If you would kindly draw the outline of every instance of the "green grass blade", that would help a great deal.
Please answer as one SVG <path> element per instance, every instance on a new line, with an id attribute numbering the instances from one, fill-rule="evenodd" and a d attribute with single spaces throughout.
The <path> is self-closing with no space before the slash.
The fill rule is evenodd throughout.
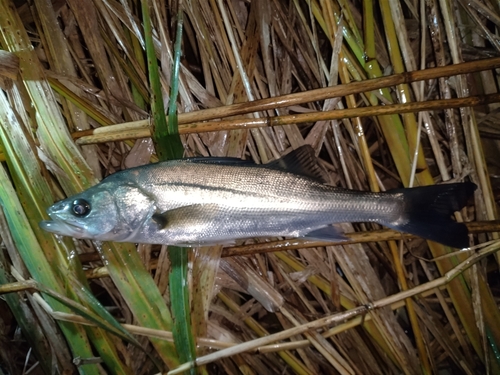
<path id="1" fill-rule="evenodd" d="M 66 290 L 70 298 L 76 298 L 72 289 L 63 287 L 66 274 L 72 273 L 79 276 L 83 282 L 87 282 L 81 272 L 81 266 L 76 258 L 67 257 L 63 255 L 75 252 L 72 241 L 68 239 L 61 241 L 56 241 L 52 235 L 41 230 L 38 226 L 38 222 L 43 218 L 44 204 L 52 200 L 52 195 L 46 183 L 42 178 L 43 172 L 28 141 L 23 136 L 22 127 L 17 121 L 9 104 L 2 93 L 0 97 L 1 108 L 0 113 L 0 137 L 3 147 L 8 157 L 7 162 L 10 173 L 16 185 L 17 193 L 22 199 L 22 209 L 26 214 L 19 218 L 15 217 L 19 210 L 12 206 L 15 194 L 5 192 L 9 189 L 6 181 L 2 186 L 6 197 L 11 197 L 2 201 L 9 226 L 13 234 L 14 241 L 27 267 L 34 279 L 61 293 Z M 89 336 L 90 340 L 99 353 L 106 356 L 107 365 L 121 373 L 129 373 L 124 364 L 113 349 L 113 344 L 107 335 L 92 327 L 81 327 L 68 323 L 61 323 L 60 327 L 69 327 L 63 330 L 70 344 L 74 356 L 83 358 L 94 355 L 85 335 L 85 330 Z M 48 300 L 52 308 L 64 311 L 69 311 L 53 300 Z M 23 220 L 27 220 L 24 226 L 9 220 Z M 94 367 L 98 371 L 97 365 L 85 365 L 86 371 L 91 371 L 90 366 Z M 35 246 L 32 241 L 39 241 L 44 247 Z M 80 303 L 87 304 L 85 299 Z"/>
<path id="2" fill-rule="evenodd" d="M 20 61 L 20 71 L 25 89 L 24 94 L 28 93 L 29 97 L 26 102 L 32 101 L 36 113 L 37 131 L 36 135 L 41 147 L 47 154 L 65 173 L 55 175 L 66 193 L 70 195 L 89 187 L 97 182 L 70 136 L 54 96 L 22 23 L 14 9 L 4 2 L 0 2 L 0 22 L 3 47 L 17 54 Z M 112 278 L 139 323 L 144 326 L 167 331 L 171 331 L 171 317 L 163 299 L 150 275 L 144 268 L 135 247 L 130 244 L 104 244 L 100 250 L 103 258 L 106 262 Z M 46 275 L 60 275 L 70 268 L 65 254 L 71 254 L 72 241 L 68 239 L 60 242 L 65 245 L 60 248 L 53 235 L 39 229 L 38 222 L 45 217 L 45 209 L 55 201 L 43 177 L 47 172 L 34 171 L 28 176 L 23 175 L 24 167 L 23 163 L 32 166 L 40 166 L 40 162 L 27 163 L 27 157 L 34 157 L 36 150 L 30 149 L 24 152 L 15 145 L 7 155 L 7 159 L 16 161 L 22 168 L 15 169 L 24 177 L 18 179 L 27 187 L 23 200 L 24 209 L 35 212 L 27 215 L 46 256 L 50 271 Z M 91 327 L 84 329 L 69 323 L 59 323 L 70 328 L 66 333 L 74 355 L 84 358 L 95 356 L 88 343 L 77 341 L 88 339 L 84 331 L 90 332 L 94 345 L 103 356 L 107 352 L 111 353 L 111 343 L 107 334 L 97 328 Z M 170 367 L 178 366 L 177 355 L 172 344 L 158 339 L 150 339 L 160 356 Z M 58 292 L 58 282 L 43 282 L 45 274 L 30 269 L 34 278 Z M 45 186 L 43 193 L 33 195 L 30 185 Z M 78 369 L 86 368 L 87 373 L 98 373 L 98 367 L 94 365 L 85 365 Z M 108 368 L 120 372 L 119 362 L 109 364 Z M 58 303 L 56 310 L 67 311 L 65 306 Z M 40 266 L 35 260 L 32 264 L 35 270 Z M 33 247 L 26 246 L 26 252 L 29 253 Z M 71 268 L 69 272 L 79 273 L 77 269 Z M 25 135 L 21 133 L 16 139 L 23 139 Z M 12 157 L 12 155 L 22 155 L 22 163 L 20 157 Z M 89 347 L 85 351 L 78 346 Z M 116 361 L 120 361 L 119 357 L 115 356 Z M 11 115 L 7 120 L 16 117 Z M 17 175 L 11 170 L 12 176 Z M 49 265 L 55 265 L 52 270 Z M 18 228 L 14 225 L 10 228 Z"/>
<path id="3" fill-rule="evenodd" d="M 139 323 L 144 327 L 168 331 L 172 331 L 172 319 L 169 311 L 162 296 L 148 271 L 144 267 L 137 251 L 136 247 L 131 244 L 121 243 L 104 243 L 99 251 L 106 256 L 107 268 L 117 288 L 134 314 Z M 155 338 L 150 338 L 150 340 L 164 362 L 171 368 L 177 367 L 179 363 L 177 353 L 174 346 L 169 342 Z"/>
<path id="4" fill-rule="evenodd" d="M 7 293 L 2 297 L 6 302 L 15 318 L 17 323 L 30 344 L 41 367 L 45 373 L 49 373 L 53 365 L 50 350 L 48 350 L 49 344 L 47 339 L 44 335 L 39 323 L 30 308 L 28 307 L 23 295 L 16 293 Z M 11 283 L 15 281 L 11 275 L 6 270 L 9 263 L 1 250 L 0 252 L 0 285 Z M 0 235 L 4 238 L 3 230 L 0 230 Z"/>
<path id="5" fill-rule="evenodd" d="M 13 241 L 27 267 L 34 279 L 57 290 L 58 286 L 58 282 L 54 276 L 54 272 L 30 226 L 22 206 L 17 197 L 16 193 L 4 168 L 0 166 L 0 204 L 3 209 L 8 226 L 11 231 Z M 72 353 L 74 357 L 88 358 L 94 356 L 86 335 L 85 330 L 80 326 L 70 323 L 61 323 L 60 326 L 71 348 Z M 53 309 L 67 312 L 71 312 L 65 306 L 50 298 L 46 299 Z M 86 374 L 93 374 L 98 375 L 99 372 L 96 365 L 87 365 L 78 369 L 83 375 L 83 368 Z"/>
<path id="6" fill-rule="evenodd" d="M 149 9 L 147 0 L 142 0 L 142 7 L 145 39 L 149 78 L 151 89 L 151 109 L 153 117 L 153 132 L 152 130 L 153 139 L 159 160 L 167 160 L 182 157 L 183 149 L 178 133 L 176 124 L 171 124 L 168 128 L 166 119 L 157 60 L 152 35 L 152 27 Z M 171 98 L 171 103 L 175 102 L 175 98 Z"/>
<path id="7" fill-rule="evenodd" d="M 46 294 L 52 297 L 68 307 L 75 312 L 99 327 L 142 349 L 146 354 L 155 364 L 161 372 L 162 365 L 156 362 L 155 358 L 149 352 L 145 351 L 141 344 L 126 330 L 116 320 L 102 305 L 89 290 L 87 286 L 83 285 L 75 278 L 68 275 L 70 284 L 82 300 L 92 302 L 85 306 L 39 284 L 39 289 Z"/>
<path id="8" fill-rule="evenodd" d="M 172 269 L 169 280 L 170 282 L 170 293 L 172 304 L 172 311 L 174 319 L 174 326 L 173 333 L 174 341 L 178 350 L 181 362 L 188 362 L 196 359 L 196 349 L 190 323 L 191 319 L 189 297 L 189 288 L 187 284 L 181 284 L 188 281 L 188 252 L 182 248 L 173 246 L 169 248 L 169 257 Z"/>
<path id="9" fill-rule="evenodd" d="M 151 109 L 154 120 L 153 139 L 158 157 L 160 161 L 170 159 L 183 158 L 183 147 L 178 132 L 177 107 L 177 100 L 179 84 L 179 74 L 182 38 L 183 19 L 182 10 L 179 9 L 177 27 L 169 106 L 168 111 L 168 127 L 165 115 L 158 67 L 151 32 L 151 23 L 147 1 L 143 1 L 142 6 L 145 35 L 146 48 L 149 70 L 149 78 L 152 92 Z M 188 249 L 172 246 L 168 250 L 172 268 L 170 279 L 171 306 L 174 326 L 173 330 L 174 340 L 180 360 L 184 362 L 193 360 L 196 356 L 195 342 L 191 328 L 190 300 L 188 276 Z"/>
<path id="10" fill-rule="evenodd" d="M 168 111 L 168 129 L 167 131 L 169 135 L 178 135 L 177 106 L 177 100 L 179 89 L 179 80 L 180 64 L 182 40 L 183 28 L 183 13 L 182 9 L 179 9 L 176 33 L 176 39 L 174 47 L 174 57 L 172 73 L 170 96 Z M 182 157 L 182 150 L 177 148 L 175 157 Z M 182 145 L 179 140 L 177 147 Z"/>
<path id="11" fill-rule="evenodd" d="M 168 253 L 171 264 L 171 272 L 169 280 L 170 291 L 172 306 L 171 305 L 174 322 L 174 329 L 173 331 L 174 339 L 180 358 L 181 362 L 193 361 L 196 357 L 196 352 L 195 341 L 193 336 L 190 303 L 190 296 L 188 274 L 188 261 L 189 249 L 173 246 L 168 247 Z M 168 135 L 170 138 L 167 142 L 176 145 L 175 157 L 182 157 L 183 150 L 178 133 L 177 101 L 179 86 L 179 74 L 183 25 L 183 11 L 179 8 L 178 15 L 172 74 L 169 106 L 168 111 Z M 196 369 L 190 369 L 191 374 L 196 374 Z"/>

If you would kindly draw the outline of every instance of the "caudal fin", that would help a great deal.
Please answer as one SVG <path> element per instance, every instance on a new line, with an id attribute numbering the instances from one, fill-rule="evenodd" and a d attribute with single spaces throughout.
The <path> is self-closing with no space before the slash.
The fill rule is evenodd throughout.
<path id="1" fill-rule="evenodd" d="M 462 248 L 469 247 L 468 229 L 464 224 L 453 221 L 451 217 L 454 212 L 463 208 L 466 204 L 468 199 L 478 187 L 474 184 L 469 182 L 464 183 L 446 184 L 429 186 L 406 189 L 400 189 L 388 191 L 388 193 L 402 193 L 404 197 L 404 211 L 400 220 L 401 224 L 397 223 L 385 224 L 391 228 L 400 231 L 416 235 L 423 238 L 456 248 Z"/>

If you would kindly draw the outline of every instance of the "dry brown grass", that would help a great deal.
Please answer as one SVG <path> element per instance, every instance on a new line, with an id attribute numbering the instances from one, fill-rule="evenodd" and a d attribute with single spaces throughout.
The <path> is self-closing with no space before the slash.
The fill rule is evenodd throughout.
<path id="1" fill-rule="evenodd" d="M 480 186 L 472 203 L 455 217 L 471 227 L 471 250 L 461 252 L 366 224 L 343 225 L 353 235 L 350 242 L 330 244 L 298 240 L 247 241 L 235 247 L 189 249 L 190 271 L 191 325 L 198 347 L 195 373 L 381 374 L 500 373 L 500 335 L 497 204 L 499 197 L 499 41 L 500 11 L 498 3 L 490 0 L 391 0 L 376 2 L 368 0 L 208 0 L 148 1 L 165 103 L 170 89 L 177 10 L 184 11 L 183 57 L 179 78 L 179 128 L 187 156 L 232 156 L 265 163 L 304 144 L 312 145 L 333 184 L 347 188 L 381 191 L 396 187 L 469 180 Z M 89 241 L 57 241 L 36 226 L 51 202 L 91 186 L 107 174 L 157 160 L 150 137 L 150 93 L 139 0 L 4 1 L 0 2 L 0 142 L 4 164 L 0 172 L 0 233 L 3 245 L 0 260 L 0 292 L 6 296 L 0 307 L 0 373 L 12 373 L 156 373 L 155 360 L 164 372 L 179 367 L 180 343 L 172 344 L 169 283 L 170 263 L 165 246 L 97 245 Z M 94 295 L 125 330 L 121 331 L 91 297 L 78 291 L 88 284 Z M 73 301 L 57 299 L 54 291 Z M 134 346 L 126 331 L 137 340 Z"/>

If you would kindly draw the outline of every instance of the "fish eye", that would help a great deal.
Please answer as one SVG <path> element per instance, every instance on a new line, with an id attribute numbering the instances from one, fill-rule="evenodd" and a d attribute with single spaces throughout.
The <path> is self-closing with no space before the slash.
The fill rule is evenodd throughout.
<path id="1" fill-rule="evenodd" d="M 73 201 L 72 206 L 72 212 L 75 216 L 82 217 L 83 217 L 89 214 L 91 210 L 91 206 L 90 205 L 86 200 L 82 199 L 77 199 Z"/>

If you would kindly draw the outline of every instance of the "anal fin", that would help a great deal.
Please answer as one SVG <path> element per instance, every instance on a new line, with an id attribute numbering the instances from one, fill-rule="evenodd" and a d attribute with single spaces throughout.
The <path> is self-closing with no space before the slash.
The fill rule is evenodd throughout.
<path id="1" fill-rule="evenodd" d="M 311 240 L 325 241 L 329 242 L 333 242 L 344 241 L 348 239 L 338 228 L 332 226 L 329 226 L 314 230 L 304 235 L 304 238 Z"/>

